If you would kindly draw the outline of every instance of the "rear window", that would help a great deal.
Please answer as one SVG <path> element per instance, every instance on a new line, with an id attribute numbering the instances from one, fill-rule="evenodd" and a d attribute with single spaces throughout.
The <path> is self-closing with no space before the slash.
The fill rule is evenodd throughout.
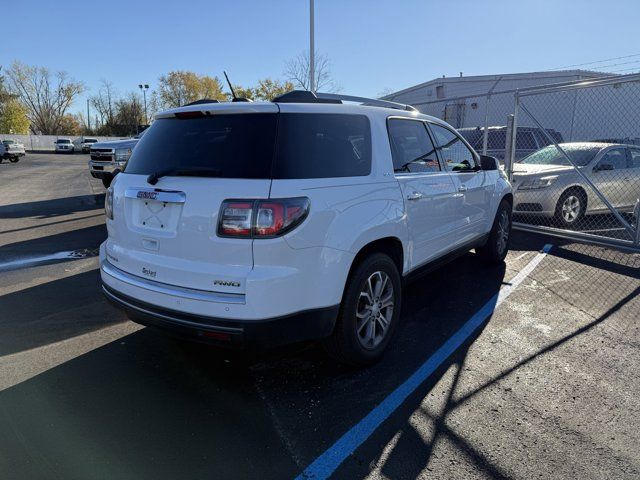
<path id="1" fill-rule="evenodd" d="M 237 115 L 216 115 L 185 119 L 157 119 L 137 144 L 125 169 L 126 173 L 143 174 L 150 174 L 157 171 L 174 168 L 193 168 L 204 167 L 218 169 L 222 178 L 270 178 L 271 163 L 273 157 L 276 126 L 276 114 L 239 114 Z"/>
<path id="2" fill-rule="evenodd" d="M 157 119 L 136 146 L 126 168 L 127 173 L 147 175 L 157 171 L 175 168 L 195 168 L 204 167 L 217 170 L 221 178 L 269 178 L 284 179 L 359 176 L 368 175 L 371 169 L 371 138 L 368 117 L 361 115 L 327 114 L 245 114 L 215 115 L 185 119 Z"/>

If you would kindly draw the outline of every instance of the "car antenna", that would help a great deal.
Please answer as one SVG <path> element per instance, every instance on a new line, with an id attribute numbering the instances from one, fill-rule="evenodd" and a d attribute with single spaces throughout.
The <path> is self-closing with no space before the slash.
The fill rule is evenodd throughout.
<path id="1" fill-rule="evenodd" d="M 223 71 L 225 77 L 232 94 L 233 100 L 237 102 L 237 98 L 235 94 L 234 90 L 227 74 L 226 71 Z"/>
<path id="2" fill-rule="evenodd" d="M 251 102 L 252 100 L 242 97 L 237 97 L 231 83 L 227 74 L 226 71 L 223 71 L 224 75 L 229 87 L 232 94 L 233 100 L 231 101 L 236 102 Z"/>

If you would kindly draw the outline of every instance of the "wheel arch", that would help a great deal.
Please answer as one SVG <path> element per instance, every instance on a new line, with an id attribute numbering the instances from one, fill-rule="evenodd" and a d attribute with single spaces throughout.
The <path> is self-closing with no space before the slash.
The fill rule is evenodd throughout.
<path id="1" fill-rule="evenodd" d="M 374 240 L 361 247 L 351 263 L 348 276 L 350 276 L 354 268 L 365 258 L 374 253 L 383 253 L 388 255 L 394 262 L 400 275 L 402 277 L 405 257 L 402 241 L 397 237 L 389 236 Z"/>

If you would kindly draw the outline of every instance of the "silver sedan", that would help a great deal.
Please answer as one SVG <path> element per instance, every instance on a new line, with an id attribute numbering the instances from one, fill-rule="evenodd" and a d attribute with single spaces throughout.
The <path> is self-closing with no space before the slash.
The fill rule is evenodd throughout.
<path id="1" fill-rule="evenodd" d="M 606 205 L 569 163 L 556 147 L 551 145 L 532 154 L 515 164 L 513 169 L 514 213 L 547 217 L 554 217 L 560 225 L 570 228 L 586 215 L 593 213 L 605 213 L 609 210 Z M 588 142 L 560 143 L 562 148 L 585 175 L 599 190 L 614 208 L 622 212 L 632 212 L 640 195 L 640 147 L 630 145 Z"/>

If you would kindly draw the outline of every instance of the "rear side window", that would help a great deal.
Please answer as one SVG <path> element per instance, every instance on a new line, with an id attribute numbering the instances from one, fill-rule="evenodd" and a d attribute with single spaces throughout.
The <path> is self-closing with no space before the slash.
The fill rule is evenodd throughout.
<path id="1" fill-rule="evenodd" d="M 219 176 L 223 178 L 249 178 L 270 179 L 276 129 L 277 113 L 270 114 L 239 114 L 215 115 L 184 119 L 172 118 L 156 120 L 137 144 L 126 167 L 126 173 L 147 175 L 162 170 L 176 168 L 212 168 L 219 171 Z"/>
<path id="2" fill-rule="evenodd" d="M 369 119 L 363 115 L 333 114 L 307 114 L 285 113 L 280 115 L 278 129 L 278 148 L 273 170 L 273 178 L 280 179 L 315 178 L 364 176 L 369 175 L 371 170 L 371 136 Z"/>

